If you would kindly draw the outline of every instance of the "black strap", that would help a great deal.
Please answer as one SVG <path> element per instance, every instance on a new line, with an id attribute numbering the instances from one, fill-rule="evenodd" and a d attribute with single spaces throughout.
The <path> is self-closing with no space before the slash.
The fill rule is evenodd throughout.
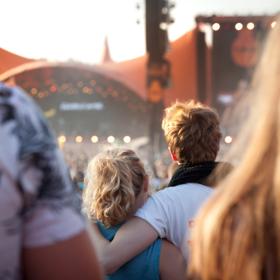
<path id="1" fill-rule="evenodd" d="M 183 184 L 190 183 L 196 183 L 205 184 L 206 181 L 209 176 L 217 166 L 220 163 L 216 162 L 201 162 L 203 163 L 193 164 L 194 165 L 186 164 L 181 164 L 175 172 L 170 181 L 168 186 L 171 187 Z"/>

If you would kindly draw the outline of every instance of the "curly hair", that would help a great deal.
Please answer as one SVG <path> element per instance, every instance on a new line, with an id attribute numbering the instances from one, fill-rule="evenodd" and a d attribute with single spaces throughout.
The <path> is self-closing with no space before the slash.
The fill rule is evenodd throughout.
<path id="1" fill-rule="evenodd" d="M 162 128 L 164 132 L 167 143 L 171 152 L 175 154 L 180 163 L 188 163 L 193 164 L 208 161 L 214 161 L 219 150 L 221 135 L 219 124 L 219 119 L 217 113 L 212 109 L 200 103 L 199 103 L 192 100 L 184 103 L 180 102 L 177 102 L 171 106 L 165 109 L 165 114 L 162 123 Z"/>
<path id="2" fill-rule="evenodd" d="M 126 149 L 113 149 L 100 153 L 91 160 L 88 166 L 85 178 L 85 182 L 86 188 L 83 194 L 84 207 L 89 218 L 98 220 L 108 227 L 116 225 L 124 221 L 133 213 L 136 199 L 143 187 L 143 185 L 146 174 L 144 167 L 141 161 L 137 156 L 134 151 Z"/>

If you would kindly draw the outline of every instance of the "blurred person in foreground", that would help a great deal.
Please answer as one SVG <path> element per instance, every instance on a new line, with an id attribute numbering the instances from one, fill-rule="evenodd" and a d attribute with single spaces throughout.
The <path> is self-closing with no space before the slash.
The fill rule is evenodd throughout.
<path id="1" fill-rule="evenodd" d="M 37 106 L 22 90 L 16 87 L 11 88 L 0 83 L 0 279 L 76 279 L 102 279 L 102 275 L 99 267 L 94 249 L 86 229 L 85 221 L 81 214 L 79 201 L 60 152 L 46 122 Z"/>
<path id="2" fill-rule="evenodd" d="M 143 205 L 147 198 L 149 189 L 148 184 L 148 179 L 143 164 L 134 151 L 126 149 L 117 149 L 117 148 L 100 153 L 91 160 L 88 166 L 86 177 L 86 186 L 84 194 L 84 203 L 86 212 L 90 220 L 97 223 L 99 229 L 105 238 L 111 241 L 114 237 L 118 230 L 125 221 L 134 214 L 137 209 Z M 141 253 L 124 265 L 116 272 L 107 277 L 112 280 L 123 279 L 144 280 L 175 279 L 179 280 L 185 278 L 185 265 L 180 250 L 166 240 L 157 239 Z M 134 242 L 139 242 L 135 237 Z"/>
<path id="3" fill-rule="evenodd" d="M 204 202 L 211 195 L 212 190 L 209 184 L 208 178 L 218 165 L 215 161 L 219 148 L 221 136 L 218 117 L 215 111 L 208 107 L 193 101 L 183 103 L 177 102 L 165 110 L 165 114 L 162 125 L 170 152 L 172 159 L 179 165 L 172 177 L 168 187 L 165 189 L 153 194 L 141 208 L 135 213 L 135 217 L 132 218 L 120 228 L 112 242 L 106 242 L 99 234 L 99 241 L 102 246 L 102 262 L 107 272 L 113 272 L 126 262 L 143 250 L 159 237 L 167 239 L 180 249 L 186 260 L 188 255 L 188 249 L 186 241 L 189 237 L 190 231 L 193 225 L 193 220 L 198 210 Z"/>
<path id="4" fill-rule="evenodd" d="M 251 113 L 248 121 L 243 128 L 229 157 L 242 156 L 237 168 L 220 184 L 214 196 L 209 200 L 200 213 L 193 234 L 193 240 L 191 256 L 191 264 L 189 270 L 189 279 L 217 280 L 242 279 L 261 279 L 272 280 L 280 279 L 280 18 L 278 18 L 276 26 L 270 33 L 262 56 L 253 81 L 250 96 Z"/>

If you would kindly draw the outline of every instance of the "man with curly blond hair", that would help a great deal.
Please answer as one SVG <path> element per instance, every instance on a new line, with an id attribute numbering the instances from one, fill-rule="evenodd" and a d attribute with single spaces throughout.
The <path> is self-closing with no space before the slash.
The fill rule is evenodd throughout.
<path id="1" fill-rule="evenodd" d="M 100 239 L 100 241 L 103 245 L 103 257 L 102 261 L 107 272 L 112 272 L 150 245 L 155 239 L 159 237 L 168 239 L 180 249 L 187 260 L 189 239 L 191 229 L 194 224 L 194 218 L 197 212 L 203 203 L 212 193 L 212 189 L 207 184 L 209 175 L 211 174 L 217 165 L 215 161 L 218 152 L 221 135 L 218 116 L 214 110 L 198 102 L 191 101 L 183 103 L 179 101 L 165 109 L 165 114 L 162 122 L 162 126 L 172 159 L 179 165 L 169 183 L 169 187 L 156 193 L 149 197 L 145 204 L 137 211 L 134 217 L 121 227 L 114 240 L 110 243 L 106 243 Z"/>

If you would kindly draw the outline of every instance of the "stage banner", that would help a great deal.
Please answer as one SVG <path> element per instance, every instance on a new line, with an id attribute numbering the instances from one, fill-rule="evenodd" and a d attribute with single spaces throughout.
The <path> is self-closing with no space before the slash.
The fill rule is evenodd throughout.
<path id="1" fill-rule="evenodd" d="M 219 30 L 213 32 L 212 66 L 212 97 L 213 104 L 218 110 L 221 113 L 228 107 L 235 103 L 246 90 L 249 84 L 254 69 L 257 63 L 260 54 L 265 33 L 263 29 L 256 24 L 242 23 L 235 23 L 221 23 Z"/>

